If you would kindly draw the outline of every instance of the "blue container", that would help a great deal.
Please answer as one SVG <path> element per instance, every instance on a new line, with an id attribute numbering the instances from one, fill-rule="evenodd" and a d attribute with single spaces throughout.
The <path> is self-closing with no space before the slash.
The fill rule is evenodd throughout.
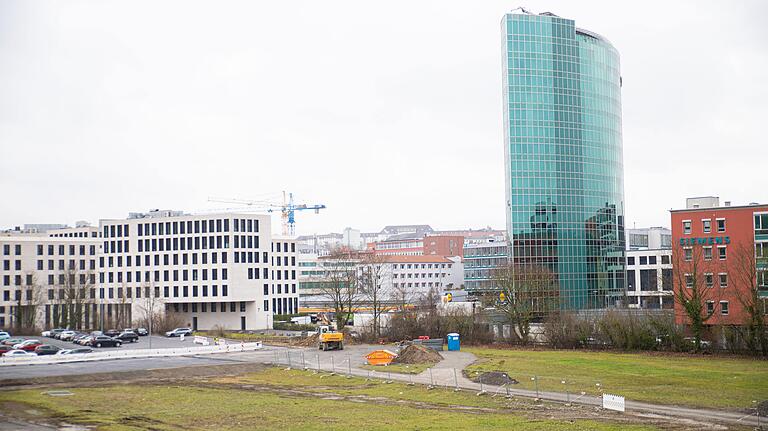
<path id="1" fill-rule="evenodd" d="M 447 339 L 448 351 L 459 351 L 460 349 L 460 338 L 458 333 L 451 333 L 447 334 Z"/>

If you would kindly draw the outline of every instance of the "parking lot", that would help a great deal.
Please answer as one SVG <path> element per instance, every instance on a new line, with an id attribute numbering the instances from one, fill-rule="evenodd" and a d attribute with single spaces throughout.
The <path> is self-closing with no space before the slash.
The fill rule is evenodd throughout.
<path id="1" fill-rule="evenodd" d="M 119 347 L 104 347 L 99 350 L 122 349 L 146 349 L 151 348 L 156 349 L 182 347 L 192 347 L 194 337 L 185 337 L 183 342 L 178 336 L 172 338 L 163 336 L 153 335 L 139 337 L 139 341 L 134 343 L 126 343 Z M 83 347 L 68 341 L 63 341 L 52 338 L 37 336 L 14 336 L 11 338 L 37 339 L 42 343 L 56 346 L 63 349 L 70 349 Z"/>

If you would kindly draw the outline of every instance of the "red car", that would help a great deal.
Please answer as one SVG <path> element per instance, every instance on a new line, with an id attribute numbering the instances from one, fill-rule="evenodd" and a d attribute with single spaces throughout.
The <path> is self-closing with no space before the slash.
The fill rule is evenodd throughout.
<path id="1" fill-rule="evenodd" d="M 18 347 L 19 350 L 29 351 L 30 352 L 34 352 L 37 347 L 41 345 L 42 345 L 42 343 L 36 340 L 28 340 L 23 343 L 19 346 Z"/>
<path id="2" fill-rule="evenodd" d="M 0 344 L 0 356 L 4 355 L 7 352 L 13 350 L 13 347 L 9 345 Z"/>

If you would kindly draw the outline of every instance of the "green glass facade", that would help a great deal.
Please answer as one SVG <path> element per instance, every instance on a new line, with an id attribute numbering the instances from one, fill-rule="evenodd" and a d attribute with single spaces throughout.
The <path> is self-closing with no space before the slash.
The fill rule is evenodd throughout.
<path id="1" fill-rule="evenodd" d="M 504 121 L 507 231 L 510 239 L 510 254 L 515 264 L 548 266 L 558 281 L 561 307 L 568 309 L 602 308 L 614 305 L 624 294 L 625 260 L 623 173 L 619 56 L 614 47 L 601 36 L 575 27 L 574 21 L 547 14 L 540 15 L 509 13 L 502 19 Z"/>

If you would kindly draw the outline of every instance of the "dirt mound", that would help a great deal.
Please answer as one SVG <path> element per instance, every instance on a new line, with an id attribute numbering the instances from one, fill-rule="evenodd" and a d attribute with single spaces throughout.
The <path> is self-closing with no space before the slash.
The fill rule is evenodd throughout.
<path id="1" fill-rule="evenodd" d="M 306 337 L 296 337 L 291 341 L 291 345 L 297 346 L 308 347 L 313 347 L 318 345 L 319 337 L 316 333 Z"/>
<path id="2" fill-rule="evenodd" d="M 482 382 L 483 384 L 497 386 L 509 385 L 514 384 L 518 384 L 519 382 L 513 378 L 509 377 L 507 373 L 496 371 L 489 372 L 485 372 L 478 374 L 474 374 L 469 377 L 474 382 L 478 383 Z"/>
<path id="3" fill-rule="evenodd" d="M 402 349 L 393 362 L 403 364 L 412 364 L 435 363 L 439 362 L 444 358 L 437 352 L 419 345 L 409 345 Z"/>
<path id="4" fill-rule="evenodd" d="M 361 344 L 361 338 L 359 333 L 350 329 L 345 327 L 341 330 L 344 335 L 344 341 L 343 341 L 345 345 L 354 345 Z"/>

